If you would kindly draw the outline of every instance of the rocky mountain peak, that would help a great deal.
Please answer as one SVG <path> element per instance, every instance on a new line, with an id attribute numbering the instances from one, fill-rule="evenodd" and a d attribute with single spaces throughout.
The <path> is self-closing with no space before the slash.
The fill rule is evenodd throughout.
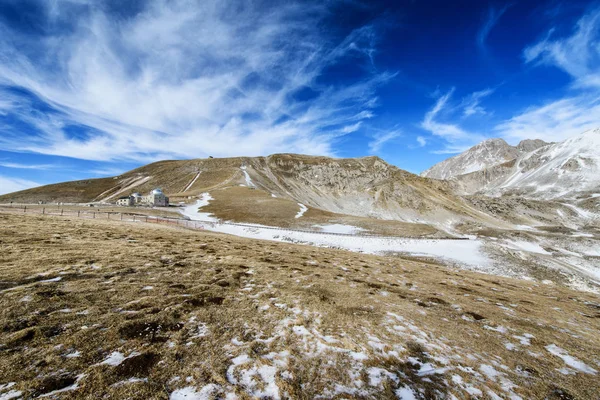
<path id="1" fill-rule="evenodd" d="M 504 140 L 500 138 L 490 138 L 472 147 L 466 151 L 460 154 L 435 165 L 421 174 L 426 177 L 445 180 L 460 175 L 466 174 L 515 159 L 520 154 L 516 147 L 511 146 Z"/>
<path id="2" fill-rule="evenodd" d="M 522 140 L 516 147 L 521 153 L 525 153 L 536 150 L 537 149 L 547 145 L 552 144 L 539 139 L 525 139 L 527 140 Z"/>

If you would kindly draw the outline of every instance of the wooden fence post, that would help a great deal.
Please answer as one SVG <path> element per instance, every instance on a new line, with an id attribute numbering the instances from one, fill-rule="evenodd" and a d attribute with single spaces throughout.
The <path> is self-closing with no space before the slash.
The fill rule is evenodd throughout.
<path id="1" fill-rule="evenodd" d="M 24 213 L 26 213 L 26 211 L 27 207 L 25 205 L 24 207 Z"/>
<path id="2" fill-rule="evenodd" d="M 42 214 L 45 214 L 45 207 L 43 207 Z"/>
<path id="3" fill-rule="evenodd" d="M 63 216 L 64 209 L 61 209 L 61 214 L 59 215 Z"/>
<path id="4" fill-rule="evenodd" d="M 80 218 L 80 210 L 78 210 L 77 215 L 78 218 Z"/>
<path id="5" fill-rule="evenodd" d="M 93 213 L 93 219 L 95 219 L 95 217 L 96 213 L 94 211 Z"/>

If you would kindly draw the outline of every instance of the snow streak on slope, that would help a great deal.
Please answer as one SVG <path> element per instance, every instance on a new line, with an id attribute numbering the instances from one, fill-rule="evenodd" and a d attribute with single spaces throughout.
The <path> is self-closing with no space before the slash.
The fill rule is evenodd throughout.
<path id="1" fill-rule="evenodd" d="M 304 204 L 300 203 L 298 203 L 300 209 L 296 215 L 295 217 L 296 219 L 301 218 L 308 209 Z"/>
<path id="2" fill-rule="evenodd" d="M 244 174 L 245 178 L 246 186 L 251 187 L 255 187 L 255 186 L 247 171 L 246 170 L 246 166 L 245 166 L 240 167 L 240 168 Z"/>
<path id="3" fill-rule="evenodd" d="M 191 182 L 183 191 L 183 192 L 187 192 L 193 185 L 199 177 L 201 173 L 202 172 L 198 172 L 197 174 Z"/>
<path id="4" fill-rule="evenodd" d="M 132 181 L 132 182 L 125 187 L 121 189 L 109 196 L 101 200 L 102 201 L 107 201 L 114 198 L 119 195 L 124 193 L 134 188 L 143 184 L 152 178 L 151 176 L 146 176 L 148 177 L 141 177 Z"/>

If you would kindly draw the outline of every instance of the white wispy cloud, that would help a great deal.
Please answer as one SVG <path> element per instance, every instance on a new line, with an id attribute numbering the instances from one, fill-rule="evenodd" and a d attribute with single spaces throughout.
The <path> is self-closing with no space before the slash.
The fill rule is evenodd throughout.
<path id="1" fill-rule="evenodd" d="M 513 144 L 521 140 L 538 138 L 548 141 L 561 141 L 588 130 L 600 127 L 600 8 L 589 11 L 580 18 L 572 29 L 572 33 L 564 37 L 555 37 L 557 29 L 550 30 L 542 40 L 525 48 L 523 52 L 525 63 L 538 62 L 538 65 L 554 66 L 568 73 L 573 78 L 573 82 L 564 98 L 550 99 L 516 112 L 513 116 L 504 120 L 494 122 L 490 121 L 489 128 L 484 134 L 478 134 L 463 128 L 465 121 L 461 121 L 456 114 L 457 109 L 462 109 L 462 118 L 477 114 L 489 114 L 480 104 L 482 99 L 494 93 L 494 89 L 486 89 L 472 94 L 464 99 L 460 107 L 449 105 L 453 90 L 441 95 L 432 109 L 428 111 L 421 123 L 421 127 L 444 139 L 445 145 L 434 153 L 454 153 L 462 151 L 487 137 L 500 137 Z M 503 13 L 490 12 L 485 28 L 493 25 Z M 483 40 L 490 31 L 482 29 Z M 446 118 L 442 119 L 443 112 L 447 113 Z"/>
<path id="2" fill-rule="evenodd" d="M 600 127 L 600 95 L 591 96 L 583 95 L 550 102 L 542 106 L 530 108 L 508 120 L 497 125 L 494 129 L 497 134 L 509 141 L 515 142 L 520 140 L 537 138 L 549 141 L 560 141 L 587 130 Z"/>
<path id="3" fill-rule="evenodd" d="M 566 97 L 547 101 L 539 106 L 530 107 L 506 121 L 499 123 L 493 130 L 508 140 L 520 140 L 528 138 L 538 138 L 550 141 L 560 141 L 587 130 L 600 127 L 600 7 L 589 11 L 580 18 L 572 29 L 572 33 L 565 37 L 552 39 L 557 30 L 551 29 L 543 40 L 524 48 L 523 55 L 526 63 L 537 62 L 541 65 L 555 66 L 573 77 L 573 83 Z"/>
<path id="4" fill-rule="evenodd" d="M 425 137 L 421 136 L 417 136 L 417 138 L 416 139 L 420 147 L 423 147 L 427 145 L 427 139 Z"/>
<path id="5" fill-rule="evenodd" d="M 269 154 L 282 151 L 315 154 L 333 154 L 332 144 L 337 136 L 351 132 L 374 115 L 373 108 L 377 106 L 376 88 L 393 78 L 394 73 L 378 72 L 372 66 L 376 33 L 374 26 L 363 26 L 336 42 L 320 28 L 322 19 L 329 15 L 328 3 L 286 2 L 267 7 L 256 3 L 210 0 L 201 2 L 156 0 L 133 16 L 116 18 L 107 11 L 102 2 L 66 1 L 38 1 L 47 8 L 42 24 L 57 29 L 46 29 L 53 34 L 40 38 L 14 31 L 10 26 L 0 24 L 0 86 L 24 88 L 47 103 L 55 111 L 46 113 L 31 113 L 27 97 L 12 95 L 12 101 L 0 103 L 0 112 L 11 113 L 37 129 L 38 134 L 25 137 L 10 127 L 3 127 L 0 147 L 6 150 L 31 152 L 93 160 L 123 160 L 146 161 L 167 158 Z M 360 57 L 370 66 L 362 79 L 344 86 L 325 85 L 319 78 L 326 69 L 348 56 Z M 296 94 L 308 88 L 316 95 L 309 101 L 297 100 Z M 82 135 L 70 134 L 74 126 L 88 128 Z"/>
<path id="6" fill-rule="evenodd" d="M 362 121 L 360 121 L 356 123 L 351 125 L 344 126 L 341 130 L 342 133 L 351 133 L 356 131 L 359 130 L 361 125 L 362 125 Z"/>
<path id="7" fill-rule="evenodd" d="M 368 143 L 369 149 L 371 153 L 378 153 L 383 147 L 383 145 L 401 136 L 402 132 L 396 129 L 396 130 L 387 131 L 383 131 L 379 132 L 373 136 L 373 140 Z"/>
<path id="8" fill-rule="evenodd" d="M 491 31 L 505 12 L 506 12 L 510 5 L 507 5 L 502 8 L 498 9 L 491 7 L 489 8 L 484 22 L 477 34 L 476 38 L 477 44 L 480 49 L 484 51 L 486 50 L 486 41 Z"/>
<path id="9" fill-rule="evenodd" d="M 47 170 L 51 169 L 56 168 L 56 165 L 50 164 L 26 164 L 10 162 L 0 161 L 0 167 L 2 167 L 14 169 L 24 169 L 43 170 Z"/>
<path id="10" fill-rule="evenodd" d="M 28 180 L 3 176 L 0 175 L 0 195 L 10 193 L 27 189 L 34 187 L 39 186 L 39 184 L 35 182 Z"/>
<path id="11" fill-rule="evenodd" d="M 124 173 L 126 171 L 122 168 L 110 167 L 107 167 L 103 168 L 97 168 L 89 170 L 89 172 L 95 175 L 101 176 L 103 177 L 118 176 Z"/>
<path id="12" fill-rule="evenodd" d="M 442 121 L 441 115 L 447 107 L 452 111 L 454 107 L 449 107 L 449 102 L 453 94 L 455 89 L 453 88 L 443 95 L 439 97 L 433 107 L 425 115 L 421 125 L 422 128 L 430 132 L 430 133 L 443 139 L 447 144 L 446 148 L 441 152 L 448 153 L 457 152 L 469 147 L 484 139 L 483 135 L 463 129 L 458 123 L 453 123 L 446 121 Z"/>
<path id="13" fill-rule="evenodd" d="M 523 54 L 526 63 L 537 61 L 543 64 L 552 65 L 563 70 L 574 78 L 576 87 L 585 87 L 600 88 L 600 8 L 596 8 L 581 17 L 575 26 L 571 35 L 567 37 L 551 39 L 555 32 L 554 28 L 549 31 L 544 39 L 524 49 Z"/>
<path id="14" fill-rule="evenodd" d="M 494 92 L 494 89 L 488 89 L 490 88 L 484 90 L 475 92 L 473 93 L 463 100 L 463 116 L 466 117 L 477 114 L 487 114 L 485 108 L 480 105 L 481 101 L 486 97 L 490 95 Z"/>

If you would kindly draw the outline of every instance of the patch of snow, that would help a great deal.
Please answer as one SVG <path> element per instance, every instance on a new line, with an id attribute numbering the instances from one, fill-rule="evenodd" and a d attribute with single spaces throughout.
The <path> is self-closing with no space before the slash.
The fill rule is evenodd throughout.
<path id="1" fill-rule="evenodd" d="M 140 378 L 132 377 L 128 379 L 123 381 L 120 381 L 112 385 L 112 386 L 117 387 L 129 384 L 131 384 L 143 382 L 147 382 L 149 380 L 146 378 Z"/>
<path id="2" fill-rule="evenodd" d="M 527 346 L 531 345 L 530 340 L 535 337 L 534 336 L 530 334 L 526 333 L 521 336 L 513 335 L 513 337 L 520 341 L 521 344 Z"/>
<path id="3" fill-rule="evenodd" d="M 403 400 L 417 400 L 417 398 L 414 393 L 413 390 L 408 387 L 404 386 L 404 387 L 400 388 L 395 391 L 395 393 L 398 399 Z"/>
<path id="4" fill-rule="evenodd" d="M 44 280 L 39 281 L 39 283 L 45 283 L 54 282 L 58 282 L 62 280 L 62 277 L 57 277 L 55 278 Z"/>
<path id="5" fill-rule="evenodd" d="M 239 167 L 242 171 L 245 177 L 245 181 L 247 186 L 250 187 L 256 187 L 250 177 L 246 169 L 246 166 Z"/>
<path id="6" fill-rule="evenodd" d="M 399 377 L 383 368 L 372 367 L 367 370 L 369 378 L 369 385 L 375 387 L 380 387 L 385 381 L 387 379 L 391 380 L 397 383 L 399 382 Z"/>
<path id="7" fill-rule="evenodd" d="M 186 192 L 191 188 L 198 178 L 200 176 L 201 172 L 198 172 L 197 174 L 191 182 L 183 191 L 184 192 Z"/>
<path id="8" fill-rule="evenodd" d="M 217 218 L 213 217 L 211 213 L 201 212 L 198 210 L 201 208 L 208 205 L 211 200 L 214 200 L 209 193 L 202 193 L 200 198 L 195 204 L 189 205 L 185 207 L 181 210 L 181 213 L 186 216 L 193 220 L 208 222 L 218 222 Z"/>
<path id="9" fill-rule="evenodd" d="M 104 365 L 117 366 L 121 364 L 125 359 L 125 357 L 122 353 L 118 352 L 113 352 L 103 361 L 99 364 Z"/>
<path id="10" fill-rule="evenodd" d="M 551 253 L 545 250 L 538 244 L 530 242 L 519 240 L 520 241 L 512 240 L 507 240 L 505 243 L 508 247 L 517 250 L 525 251 L 539 254 L 550 255 Z"/>
<path id="11" fill-rule="evenodd" d="M 300 209 L 296 215 L 295 218 L 297 219 L 303 216 L 304 214 L 308 209 L 304 204 L 298 203 Z"/>
<path id="12" fill-rule="evenodd" d="M 18 398 L 22 396 L 24 394 L 20 391 L 15 390 L 11 390 L 5 393 L 0 393 L 0 400 L 9 400 Z"/>
<path id="13" fill-rule="evenodd" d="M 488 325 L 484 325 L 484 329 L 495 331 L 503 334 L 507 332 L 507 330 L 506 328 L 502 326 L 492 327 Z"/>
<path id="14" fill-rule="evenodd" d="M 357 227 L 349 225 L 337 224 L 331 224 L 327 225 L 316 225 L 316 227 L 320 228 L 323 232 L 332 233 L 351 234 L 355 234 L 359 232 L 364 230 L 364 229 Z"/>
<path id="15" fill-rule="evenodd" d="M 596 375 L 597 371 L 576 358 L 569 355 L 566 350 L 559 347 L 554 344 L 552 344 L 545 347 L 547 351 L 556 356 L 560 358 L 569 366 L 581 372 L 588 374 Z"/>
<path id="16" fill-rule="evenodd" d="M 173 391 L 168 399 L 172 400 L 208 400 L 213 399 L 215 395 L 221 391 L 220 385 L 212 384 L 208 384 L 198 391 L 194 387 L 190 386 L 180 389 Z"/>
<path id="17" fill-rule="evenodd" d="M 284 242 L 289 242 L 324 247 L 339 248 L 351 251 L 373 254 L 380 254 L 392 252 L 399 252 L 422 256 L 431 256 L 451 260 L 471 267 L 481 271 L 487 271 L 490 265 L 490 261 L 482 251 L 482 241 L 475 239 L 424 239 L 412 238 L 341 235 L 313 232 L 294 231 L 281 228 L 267 227 L 262 225 L 215 223 L 215 219 L 211 217 L 212 221 L 207 221 L 208 213 L 201 213 L 197 211 L 197 206 L 189 206 L 184 209 L 183 213 L 193 220 L 208 222 L 204 225 L 204 229 L 243 237 Z M 342 225 L 345 232 L 349 230 L 348 226 Z"/>

